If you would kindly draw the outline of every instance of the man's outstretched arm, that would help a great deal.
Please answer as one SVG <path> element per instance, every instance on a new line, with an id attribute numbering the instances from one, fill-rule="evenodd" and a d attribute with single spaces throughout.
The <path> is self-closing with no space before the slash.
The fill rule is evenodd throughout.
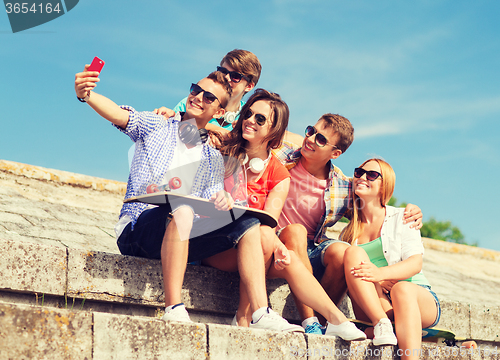
<path id="1" fill-rule="evenodd" d="M 76 96 L 82 99 L 89 95 L 87 102 L 97 113 L 112 123 L 125 129 L 129 120 L 129 111 L 122 109 L 115 103 L 111 100 L 93 91 L 96 86 L 96 83 L 100 81 L 98 77 L 99 72 L 93 71 L 86 71 L 90 65 L 85 65 L 84 71 L 75 75 L 75 88 Z"/>

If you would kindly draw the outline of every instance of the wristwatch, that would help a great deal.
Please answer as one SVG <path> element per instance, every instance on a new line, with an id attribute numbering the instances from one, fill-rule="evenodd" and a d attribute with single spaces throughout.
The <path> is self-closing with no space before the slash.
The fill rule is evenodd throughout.
<path id="1" fill-rule="evenodd" d="M 88 91 L 86 96 L 83 98 L 81 98 L 77 96 L 77 98 L 80 102 L 84 102 L 86 103 L 89 99 L 90 95 L 90 91 Z"/>

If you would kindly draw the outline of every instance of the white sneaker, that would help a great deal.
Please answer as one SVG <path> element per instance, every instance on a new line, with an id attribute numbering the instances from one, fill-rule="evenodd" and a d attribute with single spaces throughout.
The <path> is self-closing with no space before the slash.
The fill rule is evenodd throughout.
<path id="1" fill-rule="evenodd" d="M 236 313 L 232 320 L 231 325 L 232 326 L 238 326 L 237 320 L 237 316 Z"/>
<path id="2" fill-rule="evenodd" d="M 185 304 L 179 304 L 177 305 L 176 305 L 172 308 L 166 311 L 163 317 L 162 316 L 162 320 L 167 321 L 188 322 L 192 322 L 186 309 L 184 305 Z"/>
<path id="3" fill-rule="evenodd" d="M 349 321 L 345 321 L 339 325 L 335 325 L 328 322 L 325 334 L 327 336 L 337 336 L 341 338 L 346 341 L 351 341 L 366 340 L 366 334 L 362 331 L 357 328 L 354 324 Z"/>
<path id="4" fill-rule="evenodd" d="M 377 346 L 382 345 L 397 345 L 397 339 L 394 333 L 392 324 L 390 320 L 386 318 L 382 318 L 374 327 L 374 332 L 373 345 Z"/>
<path id="5" fill-rule="evenodd" d="M 288 332 L 300 332 L 304 333 L 304 328 L 299 325 L 291 324 L 286 320 L 271 309 L 267 307 L 267 310 L 256 322 L 252 321 L 249 326 L 250 328 Z"/>

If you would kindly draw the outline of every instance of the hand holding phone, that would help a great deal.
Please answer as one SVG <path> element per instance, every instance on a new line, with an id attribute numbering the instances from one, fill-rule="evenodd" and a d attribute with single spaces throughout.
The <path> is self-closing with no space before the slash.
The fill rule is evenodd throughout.
<path id="1" fill-rule="evenodd" d="M 95 57 L 92 62 L 83 72 L 76 74 L 75 79 L 75 89 L 78 100 L 82 102 L 86 102 L 89 100 L 90 92 L 95 88 L 96 84 L 99 80 L 97 77 L 93 78 L 86 76 L 86 72 L 91 71 L 97 71 L 99 74 L 103 67 L 105 62 L 97 57 Z"/>
<path id="2" fill-rule="evenodd" d="M 88 68 L 87 71 L 96 71 L 100 73 L 105 63 L 104 61 L 97 57 L 94 57 L 93 61 L 92 62 Z"/>

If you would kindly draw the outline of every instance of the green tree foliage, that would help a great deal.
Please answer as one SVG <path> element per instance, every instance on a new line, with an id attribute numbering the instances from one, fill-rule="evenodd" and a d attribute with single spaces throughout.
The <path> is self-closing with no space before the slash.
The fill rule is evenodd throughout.
<path id="1" fill-rule="evenodd" d="M 459 244 L 467 244 L 464 239 L 464 235 L 463 235 L 458 227 L 452 225 L 450 221 L 437 221 L 433 216 L 429 220 L 423 223 L 423 227 L 421 229 L 421 235 L 424 237 L 458 243 Z"/>

